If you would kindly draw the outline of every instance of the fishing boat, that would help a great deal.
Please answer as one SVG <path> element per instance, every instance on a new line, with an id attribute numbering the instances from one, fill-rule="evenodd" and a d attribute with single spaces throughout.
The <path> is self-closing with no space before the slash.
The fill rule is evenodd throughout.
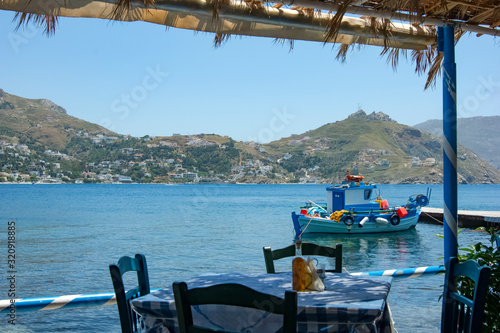
<path id="1" fill-rule="evenodd" d="M 399 206 L 389 206 L 388 201 L 381 198 L 380 191 L 376 196 L 377 184 L 363 182 L 364 176 L 350 175 L 349 171 L 343 182 L 326 188 L 327 194 L 327 204 L 318 204 L 309 200 L 301 209 L 299 214 L 292 212 L 292 218 L 296 235 L 299 236 L 305 233 L 374 233 L 402 231 L 416 226 L 421 212 L 421 208 L 429 204 L 431 192 L 428 188 L 427 193 L 410 195 L 406 203 Z"/>

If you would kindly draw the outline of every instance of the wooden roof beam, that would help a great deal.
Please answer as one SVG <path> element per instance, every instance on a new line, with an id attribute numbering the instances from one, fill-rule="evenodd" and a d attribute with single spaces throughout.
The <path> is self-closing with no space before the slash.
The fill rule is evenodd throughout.
<path id="1" fill-rule="evenodd" d="M 493 28 L 465 22 L 439 19 L 430 17 L 425 17 L 419 18 L 415 15 L 411 15 L 404 12 L 396 12 L 385 10 L 377 10 L 366 7 L 353 6 L 347 9 L 346 13 L 363 16 L 368 16 L 387 19 L 396 20 L 403 22 L 407 22 L 437 26 L 442 26 L 448 24 L 454 25 L 457 28 L 465 31 L 494 36 L 500 36 L 500 29 Z M 340 6 L 334 4 L 332 1 L 308 0 L 289 0 L 293 1 L 293 5 L 313 8 L 327 11 L 336 12 Z M 287 1 L 275 0 L 267 0 L 267 2 L 286 4 Z"/>
<path id="2" fill-rule="evenodd" d="M 496 7 L 490 6 L 487 7 L 479 5 L 465 1 L 457 0 L 448 0 L 449 3 L 453 3 L 466 6 L 472 7 L 480 9 L 489 10 L 489 9 L 493 9 Z"/>
<path id="3" fill-rule="evenodd" d="M 253 7 L 239 1 L 230 1 L 219 4 L 218 11 L 218 19 L 214 19 L 214 8 L 213 3 L 205 0 L 158 0 L 154 6 L 146 7 L 138 2 L 131 2 L 128 9 L 120 10 L 113 0 L 71 0 L 51 0 L 49 7 L 45 1 L 27 0 L 0 0 L 0 9 L 42 15 L 68 17 L 87 17 L 107 19 L 121 21 L 144 21 L 184 29 L 222 34 L 256 36 L 287 39 L 350 44 L 354 43 L 408 49 L 423 49 L 436 44 L 437 39 L 435 28 L 420 26 L 416 27 L 409 24 L 395 23 L 390 27 L 390 34 L 388 38 L 382 34 L 376 32 L 366 20 L 354 17 L 343 17 L 337 39 L 327 39 L 326 29 L 333 15 L 324 13 L 304 14 L 300 12 L 287 9 L 277 9 L 266 6 Z"/>
<path id="4" fill-rule="evenodd" d="M 474 22 L 479 22 L 486 18 L 487 18 L 492 15 L 495 11 L 499 11 L 500 13 L 500 6 L 496 6 L 496 7 L 491 8 L 469 19 L 469 21 Z M 498 26 L 498 22 L 492 22 L 494 23 L 490 26 L 492 27 L 494 27 Z"/>

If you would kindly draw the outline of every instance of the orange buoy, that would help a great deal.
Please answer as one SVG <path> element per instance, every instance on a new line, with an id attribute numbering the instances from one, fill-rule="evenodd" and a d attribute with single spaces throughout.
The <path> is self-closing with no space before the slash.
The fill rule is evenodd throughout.
<path id="1" fill-rule="evenodd" d="M 388 208 L 388 206 L 389 208 L 388 201 L 384 199 L 385 200 L 381 200 L 380 203 L 380 208 L 384 210 Z"/>
<path id="2" fill-rule="evenodd" d="M 403 218 L 408 214 L 406 209 L 403 207 L 399 207 L 396 211 L 399 217 L 402 218 Z"/>

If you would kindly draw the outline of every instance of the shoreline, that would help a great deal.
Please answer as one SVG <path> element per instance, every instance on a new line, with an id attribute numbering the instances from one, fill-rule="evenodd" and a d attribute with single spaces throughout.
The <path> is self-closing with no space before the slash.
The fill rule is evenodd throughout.
<path id="1" fill-rule="evenodd" d="M 0 185 L 14 185 L 59 185 L 63 184 L 76 185 L 91 185 L 95 184 L 104 185 L 155 185 L 153 184 L 162 185 L 326 185 L 337 184 L 330 182 L 304 183 L 288 183 L 284 182 L 280 183 L 266 183 L 258 182 L 254 183 L 224 182 L 203 182 L 167 183 L 160 183 L 152 182 L 148 183 L 126 182 L 94 182 L 90 183 L 78 182 L 33 182 L 0 182 Z M 444 185 L 441 183 L 374 183 L 377 185 L 424 185 L 428 186 L 433 185 Z M 459 186 L 466 185 L 500 185 L 500 184 L 490 183 L 471 183 L 469 184 L 458 184 Z"/>
<path id="2" fill-rule="evenodd" d="M 117 183 L 73 183 L 57 182 L 43 183 L 13 182 L 0 182 L 0 186 L 3 185 L 164 185 L 168 186 L 175 185 L 330 185 L 333 183 L 230 183 L 232 182 L 224 183 L 211 182 L 193 183 Z M 418 185 L 416 184 L 404 184 L 407 185 Z M 398 185 L 397 183 L 392 185 Z"/>

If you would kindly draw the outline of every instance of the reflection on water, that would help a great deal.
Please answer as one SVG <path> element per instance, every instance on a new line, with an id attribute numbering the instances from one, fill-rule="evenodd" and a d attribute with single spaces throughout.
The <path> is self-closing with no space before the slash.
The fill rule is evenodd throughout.
<path id="1" fill-rule="evenodd" d="M 381 234 L 346 234 L 336 235 L 308 234 L 303 240 L 327 246 L 332 246 L 338 243 L 342 244 L 343 252 L 343 266 L 350 272 L 363 272 L 437 265 L 441 264 L 440 258 L 442 254 L 442 240 L 434 235 L 442 232 L 439 226 L 424 224 L 418 224 L 416 228 L 400 232 Z M 443 274 L 433 274 L 414 278 L 394 278 L 389 297 L 389 301 L 396 329 L 400 332 L 439 332 L 441 305 L 439 298 L 443 282 Z"/>
<path id="2" fill-rule="evenodd" d="M 406 268 L 414 263 L 412 256 L 422 250 L 422 245 L 420 233 L 415 227 L 405 231 L 390 233 L 366 234 L 309 234 L 301 236 L 303 240 L 326 246 L 333 246 L 336 244 L 342 244 L 343 252 L 343 264 L 350 272 L 354 272 L 400 268 Z"/>

